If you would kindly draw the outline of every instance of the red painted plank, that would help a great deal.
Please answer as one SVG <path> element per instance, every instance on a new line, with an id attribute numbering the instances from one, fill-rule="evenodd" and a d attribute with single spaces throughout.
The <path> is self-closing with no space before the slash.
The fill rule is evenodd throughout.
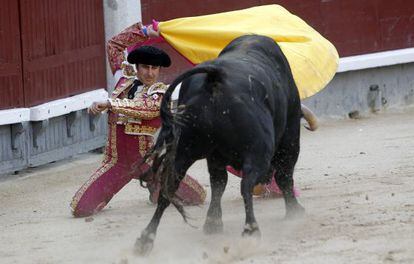
<path id="1" fill-rule="evenodd" d="M 106 87 L 105 68 L 104 32 L 103 9 L 103 2 L 99 0 L 84 1 L 80 0 L 62 0 L 58 1 L 52 0 L 39 1 L 33 0 L 20 0 L 21 5 L 22 43 L 24 87 L 25 91 L 25 106 L 31 106 L 99 88 Z"/>
<path id="2" fill-rule="evenodd" d="M 19 22 L 18 3 L 14 0 L 1 0 L 0 17 L 0 93 L 0 110 L 5 109 L 19 107 L 23 107 L 23 90 L 20 48 L 20 33 Z"/>
<path id="3" fill-rule="evenodd" d="M 395 49 L 414 47 L 414 1 L 408 0 L 332 0 L 248 0 L 241 1 L 223 0 L 166 0 L 162 1 L 154 0 L 141 0 L 142 6 L 143 21 L 147 23 L 153 18 L 164 20 L 180 17 L 201 15 L 227 11 L 267 4 L 280 4 L 306 21 L 335 44 L 341 56 L 346 56 Z"/>
<path id="4" fill-rule="evenodd" d="M 142 15 L 144 23 L 148 23 L 154 18 L 162 21 L 180 17 L 203 15 L 239 9 L 268 4 L 279 4 L 300 17 L 316 29 L 328 39 L 333 42 L 341 56 L 347 56 L 396 49 L 414 47 L 414 1 L 410 0 L 284 0 L 244 0 L 240 1 L 226 0 L 141 0 Z M 180 72 L 190 67 L 175 51 L 163 45 L 167 52 L 172 55 L 173 66 L 163 72 L 163 80 L 169 82 Z"/>

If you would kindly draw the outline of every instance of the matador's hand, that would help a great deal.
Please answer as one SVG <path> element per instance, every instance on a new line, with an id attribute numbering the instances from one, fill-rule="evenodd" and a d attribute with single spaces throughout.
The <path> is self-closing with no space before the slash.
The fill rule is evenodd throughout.
<path id="1" fill-rule="evenodd" d="M 96 115 L 109 108 L 110 108 L 110 104 L 109 101 L 102 101 L 98 102 L 94 102 L 88 109 L 88 113 L 95 115 Z"/>
<path id="2" fill-rule="evenodd" d="M 152 38 L 156 38 L 160 36 L 158 25 L 160 23 L 155 20 L 153 20 L 151 25 L 145 26 L 141 24 L 143 23 L 139 22 L 138 24 L 138 27 L 146 37 Z"/>

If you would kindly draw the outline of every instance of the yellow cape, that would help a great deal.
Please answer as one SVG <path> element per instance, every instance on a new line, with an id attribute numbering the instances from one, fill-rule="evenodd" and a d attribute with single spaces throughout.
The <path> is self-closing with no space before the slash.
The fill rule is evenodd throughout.
<path id="1" fill-rule="evenodd" d="M 242 10 L 209 15 L 176 19 L 159 23 L 159 30 L 164 39 L 180 53 L 190 61 L 195 64 L 216 58 L 222 49 L 235 38 L 247 34 L 258 34 L 267 36 L 272 38 L 278 43 L 288 60 L 297 86 L 302 99 L 313 95 L 325 87 L 335 74 L 339 60 L 337 51 L 333 45 L 305 22 L 279 5 L 265 5 Z"/>

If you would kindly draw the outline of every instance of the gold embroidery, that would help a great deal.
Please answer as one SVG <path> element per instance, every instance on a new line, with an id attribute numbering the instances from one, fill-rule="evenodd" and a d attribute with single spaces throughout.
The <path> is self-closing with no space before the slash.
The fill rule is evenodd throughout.
<path id="1" fill-rule="evenodd" d="M 113 92 L 112 91 L 111 99 L 113 99 L 117 98 L 120 94 L 125 92 L 130 89 L 135 80 L 136 79 L 126 79 L 124 83 L 121 84 L 116 87 L 115 88 Z"/>
<path id="2" fill-rule="evenodd" d="M 118 109 L 120 110 L 115 112 L 117 112 L 133 118 L 138 118 L 142 119 L 147 120 L 153 119 L 159 116 L 160 114 L 158 109 L 151 111 L 145 111 L 137 112 L 136 110 L 128 109 Z"/>
<path id="3" fill-rule="evenodd" d="M 157 93 L 165 93 L 169 86 L 161 82 L 157 82 L 149 87 L 147 92 L 145 92 L 149 95 L 151 95 Z"/>
<path id="4" fill-rule="evenodd" d="M 125 126 L 125 132 L 126 134 L 137 135 L 144 134 L 151 135 L 151 136 L 155 134 L 157 130 L 157 128 L 148 126 L 136 125 L 135 125 L 131 123 L 127 123 Z"/>
<path id="5" fill-rule="evenodd" d="M 159 94 L 165 93 L 167 86 L 160 82 L 153 85 L 149 87 L 148 86 L 144 86 L 141 92 L 134 97 L 134 99 L 126 99 L 114 98 L 109 100 L 112 108 L 111 111 L 118 114 L 122 114 L 134 118 L 138 118 L 147 120 L 156 118 L 160 115 L 159 112 L 161 101 L 162 96 L 156 96 L 157 92 Z"/>
<path id="6" fill-rule="evenodd" d="M 142 122 L 140 119 L 127 117 L 128 116 L 119 115 L 117 118 L 117 124 L 121 124 L 124 125 L 128 123 L 139 124 L 143 123 Z"/>
<path id="7" fill-rule="evenodd" d="M 131 26 L 125 29 L 117 35 L 112 38 L 108 41 L 107 48 L 108 59 L 111 69 L 113 73 L 118 69 L 120 69 L 122 62 L 126 60 L 124 50 L 128 47 L 135 44 L 146 40 L 147 38 L 141 32 L 137 23 L 136 23 Z"/>
<path id="8" fill-rule="evenodd" d="M 115 165 L 118 159 L 118 156 L 116 142 L 116 131 L 117 125 L 115 124 L 111 124 L 110 127 L 110 134 L 108 139 L 109 141 L 109 148 L 111 151 L 111 159 L 108 161 L 108 157 L 104 157 L 104 162 L 101 166 L 98 170 L 93 173 L 91 177 L 86 181 L 76 193 L 74 196 L 70 205 L 72 212 L 74 212 L 81 198 L 84 194 L 87 189 L 102 175 L 110 169 Z M 106 164 L 105 162 L 106 160 L 107 162 Z"/>
<path id="9" fill-rule="evenodd" d="M 183 178 L 182 182 L 186 184 L 189 187 L 195 192 L 199 195 L 201 202 L 204 202 L 206 197 L 206 192 L 202 186 L 198 184 L 195 180 L 190 179 L 188 175 L 187 175 Z"/>
<path id="10" fill-rule="evenodd" d="M 145 136 L 139 136 L 139 151 L 142 157 L 146 154 L 147 149 L 147 145 L 146 138 Z"/>

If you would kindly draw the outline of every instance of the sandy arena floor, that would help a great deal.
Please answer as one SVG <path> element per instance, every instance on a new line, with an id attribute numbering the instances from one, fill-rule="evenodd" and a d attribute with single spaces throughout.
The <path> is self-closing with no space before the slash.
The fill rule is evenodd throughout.
<path id="1" fill-rule="evenodd" d="M 187 208 L 195 228 L 186 225 L 174 208 L 168 208 L 160 226 L 152 254 L 146 258 L 134 256 L 132 247 L 137 237 L 148 222 L 155 208 L 147 202 L 147 191 L 141 188 L 137 181 L 131 182 L 112 200 L 109 207 L 88 221 L 71 218 L 69 204 L 72 196 L 81 184 L 98 165 L 102 157 L 98 154 L 84 154 L 71 159 L 24 171 L 18 175 L 4 178 L 0 183 L 0 263 L 114 263 L 118 264 L 135 263 L 362 263 L 414 263 L 414 110 L 403 113 L 374 115 L 360 120 L 325 121 L 319 131 L 313 133 L 303 130 L 302 139 L 302 150 L 295 174 L 296 185 L 301 191 L 300 201 L 307 210 L 305 218 L 289 222 L 283 219 L 285 211 L 282 199 L 265 200 L 255 199 L 255 213 L 262 232 L 261 242 L 241 238 L 244 216 L 243 204 L 239 192 L 239 179 L 231 176 L 223 200 L 223 216 L 225 232 L 221 235 L 205 236 L 201 231 L 208 206 L 208 202 L 202 206 Z M 201 161 L 190 168 L 190 174 L 194 176 L 209 189 L 205 163 Z"/>

